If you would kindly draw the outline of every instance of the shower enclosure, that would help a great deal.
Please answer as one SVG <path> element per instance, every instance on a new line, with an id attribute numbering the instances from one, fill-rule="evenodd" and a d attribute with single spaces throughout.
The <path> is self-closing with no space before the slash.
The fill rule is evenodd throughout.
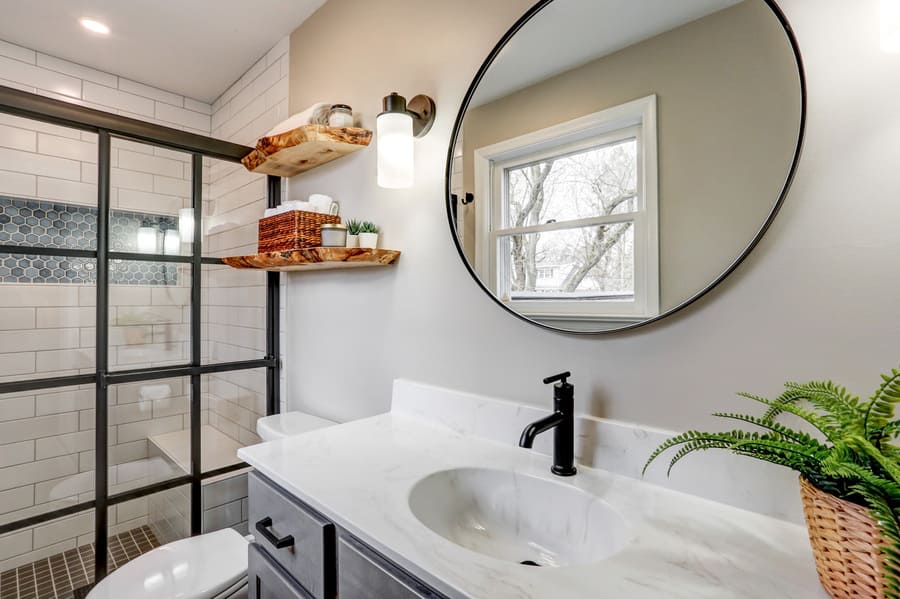
<path id="1" fill-rule="evenodd" d="M 238 447 L 256 442 L 255 419 L 279 409 L 279 275 L 231 270 L 219 258 L 249 249 L 241 245 L 264 207 L 280 202 L 280 178 L 248 174 L 238 163 L 250 148 L 0 86 L 0 585 L 33 583 L 39 596 L 57 597 L 97 579 L 153 545 L 227 526 L 246 531 L 246 467 L 234 455 Z M 68 572 L 69 583 L 56 583 L 57 570 Z M 257 193 L 258 206 L 246 204 L 247 193 Z"/>

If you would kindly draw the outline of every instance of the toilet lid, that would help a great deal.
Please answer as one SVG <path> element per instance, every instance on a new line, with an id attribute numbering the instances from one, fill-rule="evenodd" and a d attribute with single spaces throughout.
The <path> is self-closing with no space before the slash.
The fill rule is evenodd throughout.
<path id="1" fill-rule="evenodd" d="M 293 411 L 260 418 L 257 422 L 257 432 L 263 440 L 269 441 L 299 434 L 335 425 L 336 423 L 332 421 L 301 412 Z"/>
<path id="2" fill-rule="evenodd" d="M 88 599 L 211 599 L 232 586 L 247 575 L 248 559 L 248 541 L 232 528 L 173 542 L 155 549 L 126 564 L 102 580 L 88 595 Z"/>

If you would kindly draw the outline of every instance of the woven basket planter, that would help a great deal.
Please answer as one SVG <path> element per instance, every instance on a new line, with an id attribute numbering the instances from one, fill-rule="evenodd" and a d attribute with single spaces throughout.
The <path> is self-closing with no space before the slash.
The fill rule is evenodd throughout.
<path id="1" fill-rule="evenodd" d="M 884 599 L 883 567 L 880 549 L 884 541 L 878 526 L 865 507 L 836 497 L 821 490 L 801 476 L 800 484 L 806 522 L 820 580 L 825 589 L 834 599 Z"/>

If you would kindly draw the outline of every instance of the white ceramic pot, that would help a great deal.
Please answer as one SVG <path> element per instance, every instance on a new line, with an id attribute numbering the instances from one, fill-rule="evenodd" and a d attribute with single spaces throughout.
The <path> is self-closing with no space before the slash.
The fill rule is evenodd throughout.
<path id="1" fill-rule="evenodd" d="M 363 248 L 374 249 L 377 247 L 378 237 L 378 233 L 359 233 L 359 247 Z"/>
<path id="2" fill-rule="evenodd" d="M 359 248 L 359 235 L 354 235 L 348 234 L 346 241 L 346 248 Z"/>

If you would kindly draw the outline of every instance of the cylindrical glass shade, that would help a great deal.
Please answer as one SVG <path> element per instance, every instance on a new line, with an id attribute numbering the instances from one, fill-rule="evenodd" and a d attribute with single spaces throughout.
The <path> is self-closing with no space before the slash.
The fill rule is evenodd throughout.
<path id="1" fill-rule="evenodd" d="M 884 52 L 889 53 L 900 53 L 900 0 L 881 0 L 881 47 Z"/>
<path id="2" fill-rule="evenodd" d="M 158 230 L 156 227 L 148 226 L 143 226 L 138 229 L 137 238 L 137 247 L 139 252 L 144 253 L 157 253 L 158 249 Z"/>
<path id="3" fill-rule="evenodd" d="M 378 168 L 377 179 L 379 187 L 394 189 L 407 188 L 412 187 L 414 180 L 414 151 L 413 120 L 410 115 L 401 113 L 384 113 L 378 116 L 376 125 L 377 133 L 377 164 Z"/>
<path id="4" fill-rule="evenodd" d="M 179 236 L 181 241 L 187 243 L 192 243 L 194 234 L 194 208 L 184 208 L 179 210 L 179 218 L 178 222 L 179 230 Z"/>
<path id="5" fill-rule="evenodd" d="M 164 254 L 171 255 L 176 255 L 180 253 L 180 244 L 181 242 L 179 232 L 173 229 L 169 229 L 165 231 L 164 240 Z"/>

